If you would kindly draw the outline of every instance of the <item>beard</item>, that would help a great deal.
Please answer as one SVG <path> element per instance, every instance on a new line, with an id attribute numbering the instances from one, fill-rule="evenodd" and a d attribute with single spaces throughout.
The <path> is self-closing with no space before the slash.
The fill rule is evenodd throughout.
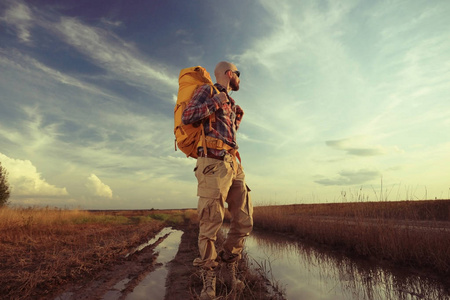
<path id="1" fill-rule="evenodd" d="M 230 86 L 232 91 L 238 91 L 239 89 L 239 84 L 237 80 L 233 78 L 230 82 Z"/>

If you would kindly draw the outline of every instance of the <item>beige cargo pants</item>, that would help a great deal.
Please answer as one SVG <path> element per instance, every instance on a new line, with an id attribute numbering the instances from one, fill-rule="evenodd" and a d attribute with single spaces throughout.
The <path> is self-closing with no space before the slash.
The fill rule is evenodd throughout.
<path id="1" fill-rule="evenodd" d="M 199 235 L 198 242 L 200 257 L 194 261 L 194 265 L 205 268 L 213 268 L 218 265 L 215 244 L 218 232 L 222 225 L 225 211 L 225 202 L 227 202 L 231 217 L 230 229 L 223 246 L 226 252 L 234 254 L 241 254 L 244 244 L 245 237 L 249 235 L 253 227 L 253 209 L 249 193 L 249 189 L 245 183 L 245 175 L 241 165 L 236 162 L 236 157 L 226 153 L 223 161 L 210 158 L 198 157 L 195 172 L 198 182 L 198 195 Z"/>

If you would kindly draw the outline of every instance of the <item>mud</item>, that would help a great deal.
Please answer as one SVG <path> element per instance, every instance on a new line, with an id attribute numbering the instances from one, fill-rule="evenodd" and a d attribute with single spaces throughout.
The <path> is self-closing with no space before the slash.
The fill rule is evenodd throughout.
<path id="1" fill-rule="evenodd" d="M 177 300 L 198 299 L 202 288 L 202 282 L 197 269 L 192 264 L 198 253 L 197 243 L 198 229 L 196 225 L 177 226 L 176 232 L 181 235 L 178 250 L 165 251 L 164 247 L 158 248 L 173 231 L 166 228 L 155 238 L 147 243 L 145 247 L 141 247 L 120 260 L 115 264 L 108 266 L 96 274 L 94 278 L 90 278 L 64 286 L 58 296 L 48 299 L 63 300 L 96 299 L 112 300 L 117 299 L 127 299 L 131 300 L 144 299 L 158 299 Z M 217 299 L 283 299 L 282 296 L 269 293 L 270 287 L 270 282 L 263 278 L 263 274 L 251 271 L 248 266 L 247 259 L 243 259 L 240 264 L 239 278 L 246 284 L 245 290 L 238 293 L 229 290 L 218 276 L 217 283 Z M 166 258 L 165 262 L 159 263 L 158 250 L 164 255 L 168 252 L 176 253 L 175 257 Z M 167 270 L 156 276 L 161 277 L 155 280 L 151 278 L 158 268 L 163 268 L 162 264 Z M 220 235 L 218 239 L 219 246 L 223 239 Z"/>
<path id="2" fill-rule="evenodd" d="M 191 225 L 184 228 L 184 233 L 181 238 L 180 246 L 174 259 L 169 264 L 169 270 L 166 281 L 167 288 L 166 291 L 165 299 L 169 300 L 172 299 L 195 299 L 194 295 L 198 293 L 201 288 L 200 278 L 196 275 L 196 271 L 192 264 L 193 261 L 196 257 L 198 252 L 197 243 L 198 229 L 194 226 Z M 196 289 L 195 282 L 199 283 Z"/>
<path id="3" fill-rule="evenodd" d="M 193 260 L 197 257 L 198 253 L 197 239 L 198 235 L 198 225 L 190 225 L 184 229 L 178 253 L 169 265 L 169 272 L 166 281 L 167 288 L 166 289 L 165 300 L 192 299 L 199 299 L 203 284 L 198 269 L 192 266 Z M 285 299 L 282 294 L 273 287 L 271 282 L 266 278 L 266 274 L 260 270 L 251 269 L 247 255 L 243 252 L 243 258 L 239 263 L 238 273 L 237 275 L 240 280 L 244 282 L 245 286 L 243 291 L 236 292 L 229 289 L 223 281 L 220 275 L 220 267 L 219 265 L 216 287 L 216 292 L 217 300 L 224 300 L 228 299 L 239 300 L 280 300 Z M 220 248 L 223 241 L 225 232 L 220 231 L 217 238 L 216 246 Z"/>
<path id="4" fill-rule="evenodd" d="M 169 229 L 170 235 L 154 249 L 158 254 L 157 260 L 155 265 L 156 269 L 150 273 L 140 282 L 138 286 L 134 288 L 133 292 L 127 295 L 126 300 L 134 300 L 147 299 L 150 294 L 152 300 L 163 300 L 166 293 L 166 280 L 169 267 L 169 263 L 173 260 L 179 249 L 181 238 L 183 231 L 173 229 Z"/>
<path id="5" fill-rule="evenodd" d="M 247 240 L 244 257 L 239 266 L 240 271 L 239 276 L 246 286 L 243 292 L 233 294 L 217 276 L 217 299 L 332 299 L 407 299 L 415 294 L 419 299 L 448 299 L 445 287 L 427 279 L 426 276 L 414 276 L 386 269 L 374 264 L 349 258 L 337 252 L 328 251 L 300 243 L 296 239 L 272 233 L 260 232 L 255 231 Z M 191 264 L 198 254 L 197 241 L 198 225 L 189 224 L 173 228 L 166 227 L 152 239 L 131 251 L 111 266 L 107 266 L 93 277 L 66 286 L 58 296 L 49 299 L 65 300 L 80 299 L 126 299 L 131 300 L 148 299 L 157 300 L 198 299 L 202 288 L 202 283 L 198 270 Z M 226 231 L 226 225 L 224 231 L 219 234 L 217 244 L 219 248 Z"/>
<path id="6" fill-rule="evenodd" d="M 149 273 L 155 270 L 156 267 L 155 262 L 157 258 L 157 253 L 153 250 L 165 239 L 169 233 L 158 238 L 153 244 L 149 244 L 148 246 L 133 252 L 129 255 L 120 259 L 114 265 L 106 266 L 92 278 L 87 278 L 79 282 L 70 284 L 64 287 L 63 291 L 57 296 L 53 298 L 57 300 L 94 299 L 125 299 L 128 294 L 132 292 Z"/>

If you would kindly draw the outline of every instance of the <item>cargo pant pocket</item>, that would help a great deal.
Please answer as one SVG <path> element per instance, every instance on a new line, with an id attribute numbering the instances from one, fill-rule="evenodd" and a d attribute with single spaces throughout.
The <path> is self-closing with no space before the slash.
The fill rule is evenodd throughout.
<path id="1" fill-rule="evenodd" d="M 227 171 L 223 161 L 213 159 L 203 158 L 199 158 L 197 162 L 196 168 L 194 170 L 195 175 L 198 181 L 198 186 L 199 190 L 205 188 L 216 188 L 220 187 L 221 180 L 225 175 Z M 203 197 L 209 197 L 207 194 Z"/>
<path id="2" fill-rule="evenodd" d="M 220 190 L 216 188 L 200 188 L 199 186 L 197 195 L 199 196 L 198 207 L 198 213 L 200 221 L 202 222 L 215 224 L 222 223 L 224 212 L 223 206 L 220 195 Z"/>

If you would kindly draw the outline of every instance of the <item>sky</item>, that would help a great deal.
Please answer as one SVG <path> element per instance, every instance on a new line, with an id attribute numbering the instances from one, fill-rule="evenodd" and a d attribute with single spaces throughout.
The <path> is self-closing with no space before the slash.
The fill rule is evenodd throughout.
<path id="1" fill-rule="evenodd" d="M 243 0 L 218 1 L 196 0 L 191 1 L 59 0 L 0 0 L 0 162 L 7 171 L 11 191 L 10 204 L 16 206 L 41 206 L 90 209 L 131 209 L 196 208 L 196 181 L 193 171 L 195 160 L 174 149 L 173 113 L 178 87 L 178 76 L 181 69 L 201 65 L 213 74 L 216 63 L 225 60 L 234 63 L 241 72 L 240 90 L 231 95 L 245 112 L 238 135 L 239 150 L 254 205 L 364 201 L 442 199 L 450 196 L 450 1 L 426 0 L 353 1 Z"/>

